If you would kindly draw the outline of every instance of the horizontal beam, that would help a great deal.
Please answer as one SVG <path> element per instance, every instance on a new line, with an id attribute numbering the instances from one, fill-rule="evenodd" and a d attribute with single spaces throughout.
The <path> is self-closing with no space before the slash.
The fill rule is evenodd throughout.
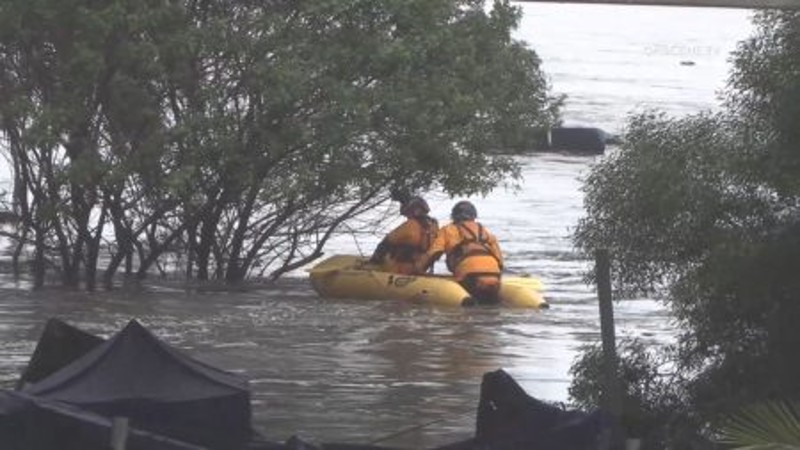
<path id="1" fill-rule="evenodd" d="M 511 1 L 522 3 L 569 3 L 592 4 L 609 4 L 663 6 L 702 7 L 733 8 L 756 9 L 791 9 L 795 10 L 800 9 L 800 0 L 513 0 Z"/>

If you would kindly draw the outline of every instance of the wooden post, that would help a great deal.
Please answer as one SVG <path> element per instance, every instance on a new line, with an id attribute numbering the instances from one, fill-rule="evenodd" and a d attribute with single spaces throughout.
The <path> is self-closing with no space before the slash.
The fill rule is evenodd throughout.
<path id="1" fill-rule="evenodd" d="M 610 256 L 608 250 L 603 249 L 595 251 L 595 273 L 597 286 L 603 354 L 603 381 L 604 387 L 602 400 L 604 409 L 612 415 L 614 420 L 614 428 L 612 432 L 612 448 L 622 448 L 625 437 L 621 424 L 622 408 L 622 395 L 620 381 L 617 376 L 617 360 L 614 319 L 612 298 Z"/>
<path id="2" fill-rule="evenodd" d="M 125 450 L 129 429 L 129 419 L 126 417 L 113 417 L 112 420 L 111 434 L 110 445 L 112 450 Z"/>

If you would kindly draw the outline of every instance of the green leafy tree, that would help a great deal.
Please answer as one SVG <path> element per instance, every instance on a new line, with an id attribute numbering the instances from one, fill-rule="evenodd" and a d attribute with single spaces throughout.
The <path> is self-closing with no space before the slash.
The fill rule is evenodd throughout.
<path id="1" fill-rule="evenodd" d="M 531 146 L 558 118 L 559 98 L 551 97 L 536 54 L 509 35 L 518 23 L 521 12 L 507 1 L 439 0 L 358 0 L 299 2 L 112 0 L 7 0 L 0 7 L 0 120 L 15 178 L 14 203 L 20 219 L 16 255 L 32 247 L 37 286 L 43 284 L 46 271 L 53 267 L 66 285 L 94 287 L 99 271 L 107 284 L 121 271 L 137 279 L 178 260 L 189 277 L 237 282 L 250 275 L 278 276 L 320 257 L 325 243 L 337 229 L 387 200 L 393 191 L 441 188 L 452 195 L 484 193 L 518 175 L 517 165 L 502 152 Z"/>
<path id="2" fill-rule="evenodd" d="M 620 421 L 626 436 L 641 439 L 645 448 L 656 448 L 666 440 L 662 430 L 665 423 L 674 424 L 681 420 L 683 391 L 680 372 L 675 370 L 669 353 L 653 351 L 652 347 L 641 340 L 633 339 L 623 339 L 617 346 L 619 363 L 615 374 L 622 389 L 621 413 Z M 569 389 L 569 394 L 576 406 L 586 409 L 596 408 L 603 403 L 604 383 L 604 357 L 601 344 L 585 345 L 581 350 L 581 356 L 573 363 L 570 372 L 574 380 Z"/>
<path id="3" fill-rule="evenodd" d="M 800 284 L 795 272 L 800 262 L 800 184 L 800 139 L 795 125 L 800 119 L 800 13 L 787 11 L 758 13 L 755 36 L 741 43 L 733 56 L 733 67 L 722 113 L 671 118 L 657 112 L 643 113 L 630 119 L 622 146 L 596 166 L 585 182 L 587 216 L 581 221 L 575 234 L 575 243 L 582 249 L 608 248 L 614 256 L 614 279 L 620 295 L 645 294 L 663 299 L 671 308 L 681 332 L 674 366 L 685 375 L 686 409 L 698 427 L 720 414 L 754 402 L 772 398 L 796 399 L 800 394 L 800 365 L 795 355 L 800 331 L 795 324 L 800 320 Z"/>

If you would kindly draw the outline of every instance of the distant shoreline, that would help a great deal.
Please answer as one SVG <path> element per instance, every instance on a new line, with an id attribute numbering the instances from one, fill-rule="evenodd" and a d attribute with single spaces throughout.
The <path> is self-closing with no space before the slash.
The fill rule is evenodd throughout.
<path id="1" fill-rule="evenodd" d="M 567 3 L 590 4 L 612 4 L 635 5 L 662 6 L 701 7 L 733 8 L 754 9 L 800 9 L 800 0 L 513 0 L 511 1 L 522 3 Z"/>

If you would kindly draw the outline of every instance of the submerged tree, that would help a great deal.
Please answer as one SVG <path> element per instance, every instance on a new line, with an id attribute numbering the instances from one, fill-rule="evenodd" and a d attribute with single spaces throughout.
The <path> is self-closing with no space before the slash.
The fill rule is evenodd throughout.
<path id="1" fill-rule="evenodd" d="M 453 195 L 485 192 L 517 174 L 517 165 L 500 151 L 528 146 L 557 120 L 560 99 L 551 97 L 535 53 L 510 37 L 521 11 L 502 0 L 489 8 L 480 0 L 408 0 L 292 2 L 117 0 L 100 1 L 12 0 L 3 3 L 0 25 L 0 123 L 14 178 L 14 202 L 19 221 L 15 257 L 32 248 L 37 285 L 43 283 L 46 270 L 55 269 L 66 285 L 94 287 L 99 271 L 108 284 L 119 271 L 141 278 L 171 255 L 180 254 L 188 277 L 236 281 L 260 272 L 273 278 L 318 258 L 327 239 L 343 224 L 386 201 L 394 189 L 419 190 L 436 186 Z"/>
<path id="2" fill-rule="evenodd" d="M 800 13 L 771 11 L 757 14 L 755 36 L 740 44 L 733 58 L 734 67 L 721 113 L 673 119 L 658 113 L 646 113 L 631 119 L 620 151 L 610 155 L 593 170 L 585 184 L 587 217 L 581 221 L 574 237 L 581 249 L 609 248 L 615 258 L 615 278 L 620 293 L 643 293 L 662 297 L 671 308 L 682 329 L 674 369 L 685 375 L 685 406 L 698 426 L 744 405 L 767 399 L 800 399 L 800 361 L 795 356 L 795 343 L 800 341 L 800 282 L 796 276 L 800 261 L 800 140 L 796 125 L 800 119 Z"/>

